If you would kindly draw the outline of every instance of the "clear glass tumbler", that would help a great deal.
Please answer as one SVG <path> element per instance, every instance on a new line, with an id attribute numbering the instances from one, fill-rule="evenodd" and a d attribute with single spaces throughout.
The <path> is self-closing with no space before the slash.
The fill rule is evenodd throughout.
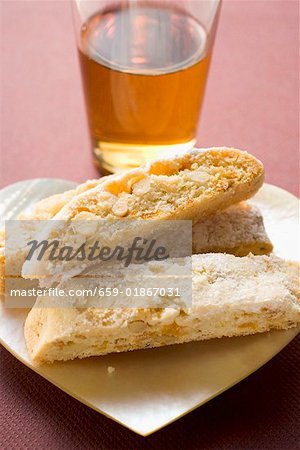
<path id="1" fill-rule="evenodd" d="M 159 157 L 165 157 L 192 148 L 195 142 L 196 132 L 211 56 L 220 5 L 220 0 L 121 0 L 117 2 L 110 0 L 73 0 L 73 6 L 83 84 L 85 95 L 89 125 L 93 143 L 95 160 L 104 172 L 114 172 L 143 164 Z"/>

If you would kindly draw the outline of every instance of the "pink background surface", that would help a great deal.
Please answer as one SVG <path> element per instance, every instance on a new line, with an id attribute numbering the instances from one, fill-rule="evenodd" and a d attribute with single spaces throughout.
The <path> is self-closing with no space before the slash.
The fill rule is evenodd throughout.
<path id="1" fill-rule="evenodd" d="M 1 442 L 4 449 L 65 449 L 69 448 L 98 449 L 197 449 L 204 448 L 217 450 L 295 448 L 299 445 L 299 337 L 260 370 L 220 396 L 163 430 L 147 438 L 139 437 L 76 401 L 33 373 L 0 347 L 1 382 L 0 387 L 1 406 L 0 425 Z M 60 177 L 80 181 L 97 176 L 91 157 L 73 29 L 70 4 L 66 1 L 0 1 L 1 38 L 0 133 L 0 187 L 23 179 L 35 177 Z M 298 193 L 298 1 L 228 1 L 224 1 L 198 138 L 200 146 L 233 145 L 249 150 L 262 159 L 266 167 L 267 181 L 281 186 L 296 194 Z"/>
<path id="2" fill-rule="evenodd" d="M 71 13 L 71 4 L 67 1 L 1 1 L 1 135 L 1 176 L 0 187 L 19 180 L 34 177 L 59 177 L 79 181 L 98 176 L 92 162 Z M 294 193 L 298 194 L 298 142 L 299 138 L 298 79 L 298 1 L 232 1 L 224 0 L 198 136 L 198 146 L 227 145 L 249 150 L 265 163 L 267 181 L 285 188 Z"/>

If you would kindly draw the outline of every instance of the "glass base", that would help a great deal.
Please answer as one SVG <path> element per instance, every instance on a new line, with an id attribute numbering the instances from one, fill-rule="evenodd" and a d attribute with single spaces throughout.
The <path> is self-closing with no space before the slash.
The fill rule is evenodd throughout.
<path id="1" fill-rule="evenodd" d="M 95 163 L 102 173 L 107 174 L 114 173 L 144 165 L 154 160 L 163 158 L 174 157 L 175 155 L 179 155 L 193 148 L 196 141 L 197 140 L 193 139 L 187 142 L 169 145 L 141 145 L 105 142 L 98 142 L 93 151 Z"/>

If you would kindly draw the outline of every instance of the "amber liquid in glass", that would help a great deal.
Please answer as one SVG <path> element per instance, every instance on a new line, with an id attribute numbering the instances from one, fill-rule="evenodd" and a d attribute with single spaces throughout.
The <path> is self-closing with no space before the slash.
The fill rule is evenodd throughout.
<path id="1" fill-rule="evenodd" d="M 159 8 L 152 6 L 137 6 L 133 8 L 117 6 L 93 16 L 82 26 L 81 35 L 80 61 L 90 129 L 94 144 L 94 153 L 98 162 L 105 171 L 112 172 L 139 165 L 159 157 L 163 157 L 191 147 L 195 142 L 196 129 L 203 97 L 210 59 L 210 55 L 207 51 L 207 36 L 203 27 L 191 16 L 184 13 L 180 9 Z"/>

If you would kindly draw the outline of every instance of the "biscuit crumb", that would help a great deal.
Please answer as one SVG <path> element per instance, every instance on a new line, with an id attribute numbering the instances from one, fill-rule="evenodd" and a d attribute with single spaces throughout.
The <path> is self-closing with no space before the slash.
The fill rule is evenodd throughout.
<path id="1" fill-rule="evenodd" d="M 115 367 L 109 366 L 108 365 L 107 370 L 108 374 L 110 375 L 115 372 Z"/>

